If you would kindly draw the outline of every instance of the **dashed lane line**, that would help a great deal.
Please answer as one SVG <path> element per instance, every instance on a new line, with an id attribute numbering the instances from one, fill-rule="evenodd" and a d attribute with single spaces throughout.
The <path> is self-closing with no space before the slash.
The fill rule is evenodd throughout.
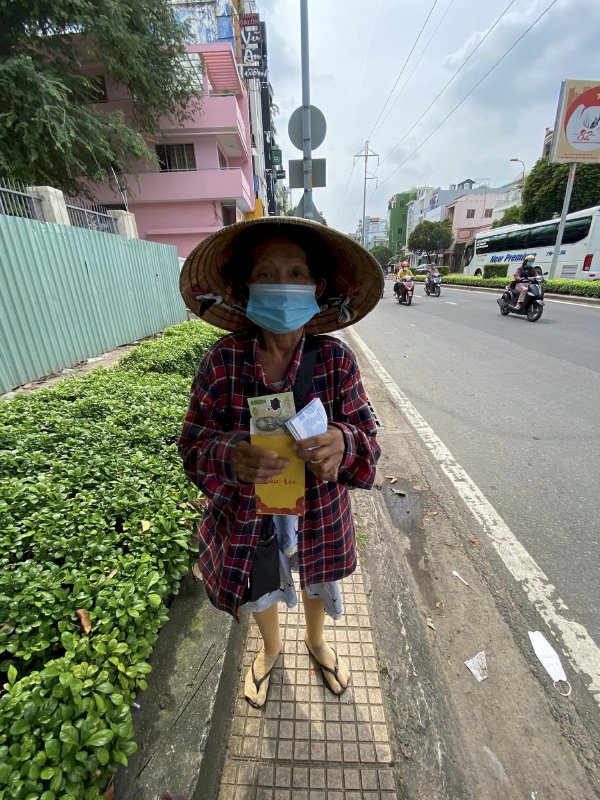
<path id="1" fill-rule="evenodd" d="M 395 403 L 405 415 L 407 420 L 419 436 L 489 539 L 511 574 L 524 590 L 529 600 L 554 633 L 561 636 L 570 662 L 575 669 L 588 677 L 587 687 L 600 707 L 600 650 L 584 626 L 564 615 L 570 610 L 559 596 L 556 588 L 519 541 L 482 492 L 398 386 L 373 353 L 354 330 L 348 329 L 348 334 L 364 357 L 370 364 Z"/>

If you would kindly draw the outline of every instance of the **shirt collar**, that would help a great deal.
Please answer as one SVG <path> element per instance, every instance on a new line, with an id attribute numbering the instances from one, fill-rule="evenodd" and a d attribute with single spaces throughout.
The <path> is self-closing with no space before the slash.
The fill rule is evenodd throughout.
<path id="1" fill-rule="evenodd" d="M 244 350 L 244 359 L 240 379 L 243 384 L 252 382 L 266 384 L 267 382 L 259 356 L 260 331 L 256 329 L 247 342 L 247 346 Z M 285 379 L 285 388 L 294 387 L 298 371 L 302 358 L 306 337 L 304 332 L 301 338 L 297 345 L 290 363 Z"/>

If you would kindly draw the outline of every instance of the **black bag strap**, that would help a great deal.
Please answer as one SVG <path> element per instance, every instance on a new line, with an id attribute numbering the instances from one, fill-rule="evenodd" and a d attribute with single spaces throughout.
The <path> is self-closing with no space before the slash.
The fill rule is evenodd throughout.
<path id="1" fill-rule="evenodd" d="M 300 411 L 306 404 L 310 393 L 313 387 L 313 380 L 319 346 L 318 337 L 313 335 L 306 335 L 305 340 L 303 354 L 299 365 L 293 390 L 296 411 Z"/>

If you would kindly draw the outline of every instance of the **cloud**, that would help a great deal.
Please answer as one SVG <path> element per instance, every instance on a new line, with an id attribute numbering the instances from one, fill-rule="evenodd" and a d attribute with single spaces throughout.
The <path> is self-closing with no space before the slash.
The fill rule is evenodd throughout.
<path id="1" fill-rule="evenodd" d="M 540 155 L 546 126 L 553 125 L 561 79 L 568 77 L 600 78 L 597 33 L 600 28 L 600 2 L 596 0 L 560 0 L 452 115 L 448 115 L 552 0 L 517 0 L 431 110 L 381 166 L 378 172 L 381 189 L 370 183 L 367 213 L 380 216 L 387 214 L 387 201 L 394 192 L 422 184 L 447 186 L 468 176 L 498 185 L 514 178 L 520 168 L 509 162 L 510 157 L 522 158 L 530 168 Z M 362 208 L 362 162 L 352 169 L 353 158 L 362 149 L 432 4 L 373 1 L 367 7 L 362 0 L 346 0 L 341 9 L 339 0 L 320 0 L 309 4 L 312 102 L 324 111 L 329 126 L 326 140 L 315 156 L 328 159 L 328 187 L 314 191 L 316 205 L 344 231 L 355 230 Z M 384 158 L 404 136 L 508 4 L 508 0 L 490 0 L 476 5 L 470 0 L 439 2 L 393 95 L 381 125 L 370 143 L 371 148 Z M 299 10 L 297 0 L 259 0 L 259 9 L 268 26 L 270 76 L 282 114 L 277 123 L 285 159 L 300 157 L 287 138 L 288 117 L 301 102 Z M 399 96 L 399 92 L 420 55 L 421 61 Z M 446 17 L 429 45 L 429 39 L 446 11 Z M 406 164 L 389 180 L 384 180 L 410 156 Z M 369 169 L 375 170 L 376 160 L 370 160 Z"/>

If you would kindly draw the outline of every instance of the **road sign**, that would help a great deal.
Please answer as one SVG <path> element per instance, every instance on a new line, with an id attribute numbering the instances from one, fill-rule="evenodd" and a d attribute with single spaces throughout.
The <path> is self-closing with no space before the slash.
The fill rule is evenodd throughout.
<path id="1" fill-rule="evenodd" d="M 316 150 L 323 142 L 325 138 L 327 129 L 326 121 L 322 112 L 316 107 L 310 104 L 311 134 L 311 146 L 312 150 Z M 298 107 L 291 115 L 288 125 L 288 134 L 290 139 L 296 148 L 302 151 L 303 147 L 302 112 L 302 107 Z"/>
<path id="2" fill-rule="evenodd" d="M 322 224 L 324 224 L 324 219 L 314 207 L 314 204 L 311 203 L 311 208 L 309 213 L 305 209 L 305 195 L 303 195 L 299 203 L 294 212 L 295 216 L 313 220 Z"/>
<path id="3" fill-rule="evenodd" d="M 292 189 L 297 188 L 304 189 L 304 184 L 303 159 L 294 159 L 288 161 L 289 171 L 289 185 Z M 312 159 L 312 188 L 321 188 L 326 186 L 326 159 Z"/>

